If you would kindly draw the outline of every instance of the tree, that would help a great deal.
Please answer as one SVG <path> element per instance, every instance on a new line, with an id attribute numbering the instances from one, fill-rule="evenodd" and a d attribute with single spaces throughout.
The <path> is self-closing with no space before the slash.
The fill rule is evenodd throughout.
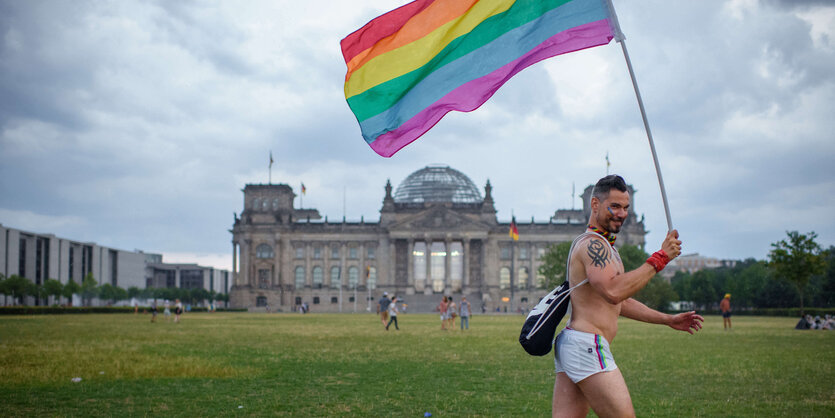
<path id="1" fill-rule="evenodd" d="M 72 296 L 80 292 L 81 288 L 73 279 L 69 279 L 65 285 L 62 294 L 63 296 L 68 299 L 68 305 L 72 307 Z"/>
<path id="2" fill-rule="evenodd" d="M 787 231 L 788 238 L 772 244 L 769 266 L 775 272 L 778 277 L 784 278 L 794 284 L 800 295 L 800 307 L 801 315 L 804 315 L 804 291 L 812 276 L 825 273 L 826 261 L 820 247 L 815 241 L 817 234 L 813 231 L 807 234 L 801 234 L 796 231 Z"/>
<path id="3" fill-rule="evenodd" d="M 554 244 L 550 246 L 542 258 L 542 263 L 538 269 L 539 273 L 545 277 L 544 287 L 548 289 L 552 289 L 562 284 L 565 279 L 566 265 L 567 260 L 571 246 L 571 242 L 561 242 L 563 243 Z"/>
<path id="4" fill-rule="evenodd" d="M 88 273 L 84 278 L 81 284 L 81 296 L 85 306 L 90 306 L 91 302 L 94 297 L 98 296 L 98 284 L 95 279 L 92 273 Z"/>
<path id="5" fill-rule="evenodd" d="M 132 286 L 127 289 L 127 298 L 138 298 L 141 296 L 142 292 L 139 288 L 135 286 Z"/>
<path id="6" fill-rule="evenodd" d="M 111 304 L 117 301 L 125 298 L 127 294 L 125 290 L 107 283 L 104 283 L 99 289 L 99 297 L 103 300 L 107 300 Z"/>
<path id="7" fill-rule="evenodd" d="M 13 300 L 17 300 L 19 304 L 24 304 L 24 298 L 28 295 L 34 295 L 36 292 L 34 285 L 31 281 L 23 277 L 16 275 L 12 275 L 3 282 L 4 293 L 11 296 Z"/>
<path id="8" fill-rule="evenodd" d="M 625 271 L 628 272 L 636 269 L 646 262 L 649 257 L 647 253 L 638 246 L 630 245 L 623 245 L 618 251 L 624 266 Z"/>
<path id="9" fill-rule="evenodd" d="M 58 303 L 58 299 L 62 295 L 63 291 L 63 285 L 58 280 L 54 279 L 47 279 L 43 286 L 46 296 L 52 296 L 56 299 L 52 303 Z"/>
<path id="10" fill-rule="evenodd" d="M 669 309 L 670 303 L 678 299 L 678 296 L 671 285 L 662 277 L 654 276 L 646 286 L 635 295 L 636 299 L 651 308 L 660 311 L 665 312 Z"/>

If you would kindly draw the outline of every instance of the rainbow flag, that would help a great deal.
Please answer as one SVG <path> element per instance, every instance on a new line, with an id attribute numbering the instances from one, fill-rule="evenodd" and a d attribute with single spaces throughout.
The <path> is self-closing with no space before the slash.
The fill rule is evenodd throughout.
<path id="1" fill-rule="evenodd" d="M 341 41 L 342 52 L 348 68 L 345 83 L 345 95 L 350 108 L 357 118 L 365 141 L 380 155 L 389 157 L 425 133 L 451 110 L 470 112 L 483 104 L 511 77 L 525 68 L 546 58 L 608 43 L 620 34 L 608 0 L 416 0 L 374 19 Z"/>

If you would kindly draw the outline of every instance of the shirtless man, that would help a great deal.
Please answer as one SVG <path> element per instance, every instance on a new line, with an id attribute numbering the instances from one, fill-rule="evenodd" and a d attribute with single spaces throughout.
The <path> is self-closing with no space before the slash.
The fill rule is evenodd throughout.
<path id="1" fill-rule="evenodd" d="M 609 343 L 616 337 L 618 316 L 655 324 L 664 324 L 674 329 L 693 333 L 701 328 L 703 319 L 693 311 L 674 315 L 658 312 L 631 298 L 649 282 L 651 278 L 669 262 L 680 254 L 681 244 L 676 230 L 669 231 L 662 245 L 662 249 L 651 256 L 645 264 L 630 272 L 625 272 L 620 256 L 613 246 L 615 233 L 619 232 L 628 213 L 630 198 L 626 184 L 621 176 L 609 175 L 598 181 L 592 194 L 589 230 L 593 232 L 579 239 L 575 244 L 568 260 L 570 264 L 569 281 L 574 287 L 588 278 L 588 282 L 574 289 L 571 295 L 572 312 L 569 324 L 557 337 L 555 354 L 556 376 L 552 407 L 553 417 L 586 417 L 590 407 L 600 417 L 629 417 L 635 415 L 628 389 L 609 348 Z"/>

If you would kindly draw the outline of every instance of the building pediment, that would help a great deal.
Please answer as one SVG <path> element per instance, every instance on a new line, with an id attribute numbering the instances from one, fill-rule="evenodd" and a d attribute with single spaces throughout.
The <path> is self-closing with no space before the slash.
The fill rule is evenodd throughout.
<path id="1" fill-rule="evenodd" d="M 459 213 L 452 208 L 444 205 L 434 205 L 426 209 L 417 213 L 411 214 L 404 218 L 399 220 L 388 226 L 389 233 L 406 232 L 412 234 L 416 231 L 449 232 L 482 232 L 486 235 L 491 226 L 479 220 L 476 220 L 466 215 Z"/>

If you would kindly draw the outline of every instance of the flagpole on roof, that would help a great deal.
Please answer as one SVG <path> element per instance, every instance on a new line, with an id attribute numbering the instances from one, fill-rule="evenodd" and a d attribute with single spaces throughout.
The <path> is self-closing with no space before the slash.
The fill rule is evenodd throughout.
<path id="1" fill-rule="evenodd" d="M 621 45 L 622 49 L 635 93 L 645 128 L 658 179 L 668 227 L 668 231 L 673 229 L 669 206 L 665 187 L 656 150 L 642 99 L 625 42 L 625 38 L 620 29 L 616 13 L 611 0 L 607 0 L 611 18 L 610 21 L 616 41 Z"/>

